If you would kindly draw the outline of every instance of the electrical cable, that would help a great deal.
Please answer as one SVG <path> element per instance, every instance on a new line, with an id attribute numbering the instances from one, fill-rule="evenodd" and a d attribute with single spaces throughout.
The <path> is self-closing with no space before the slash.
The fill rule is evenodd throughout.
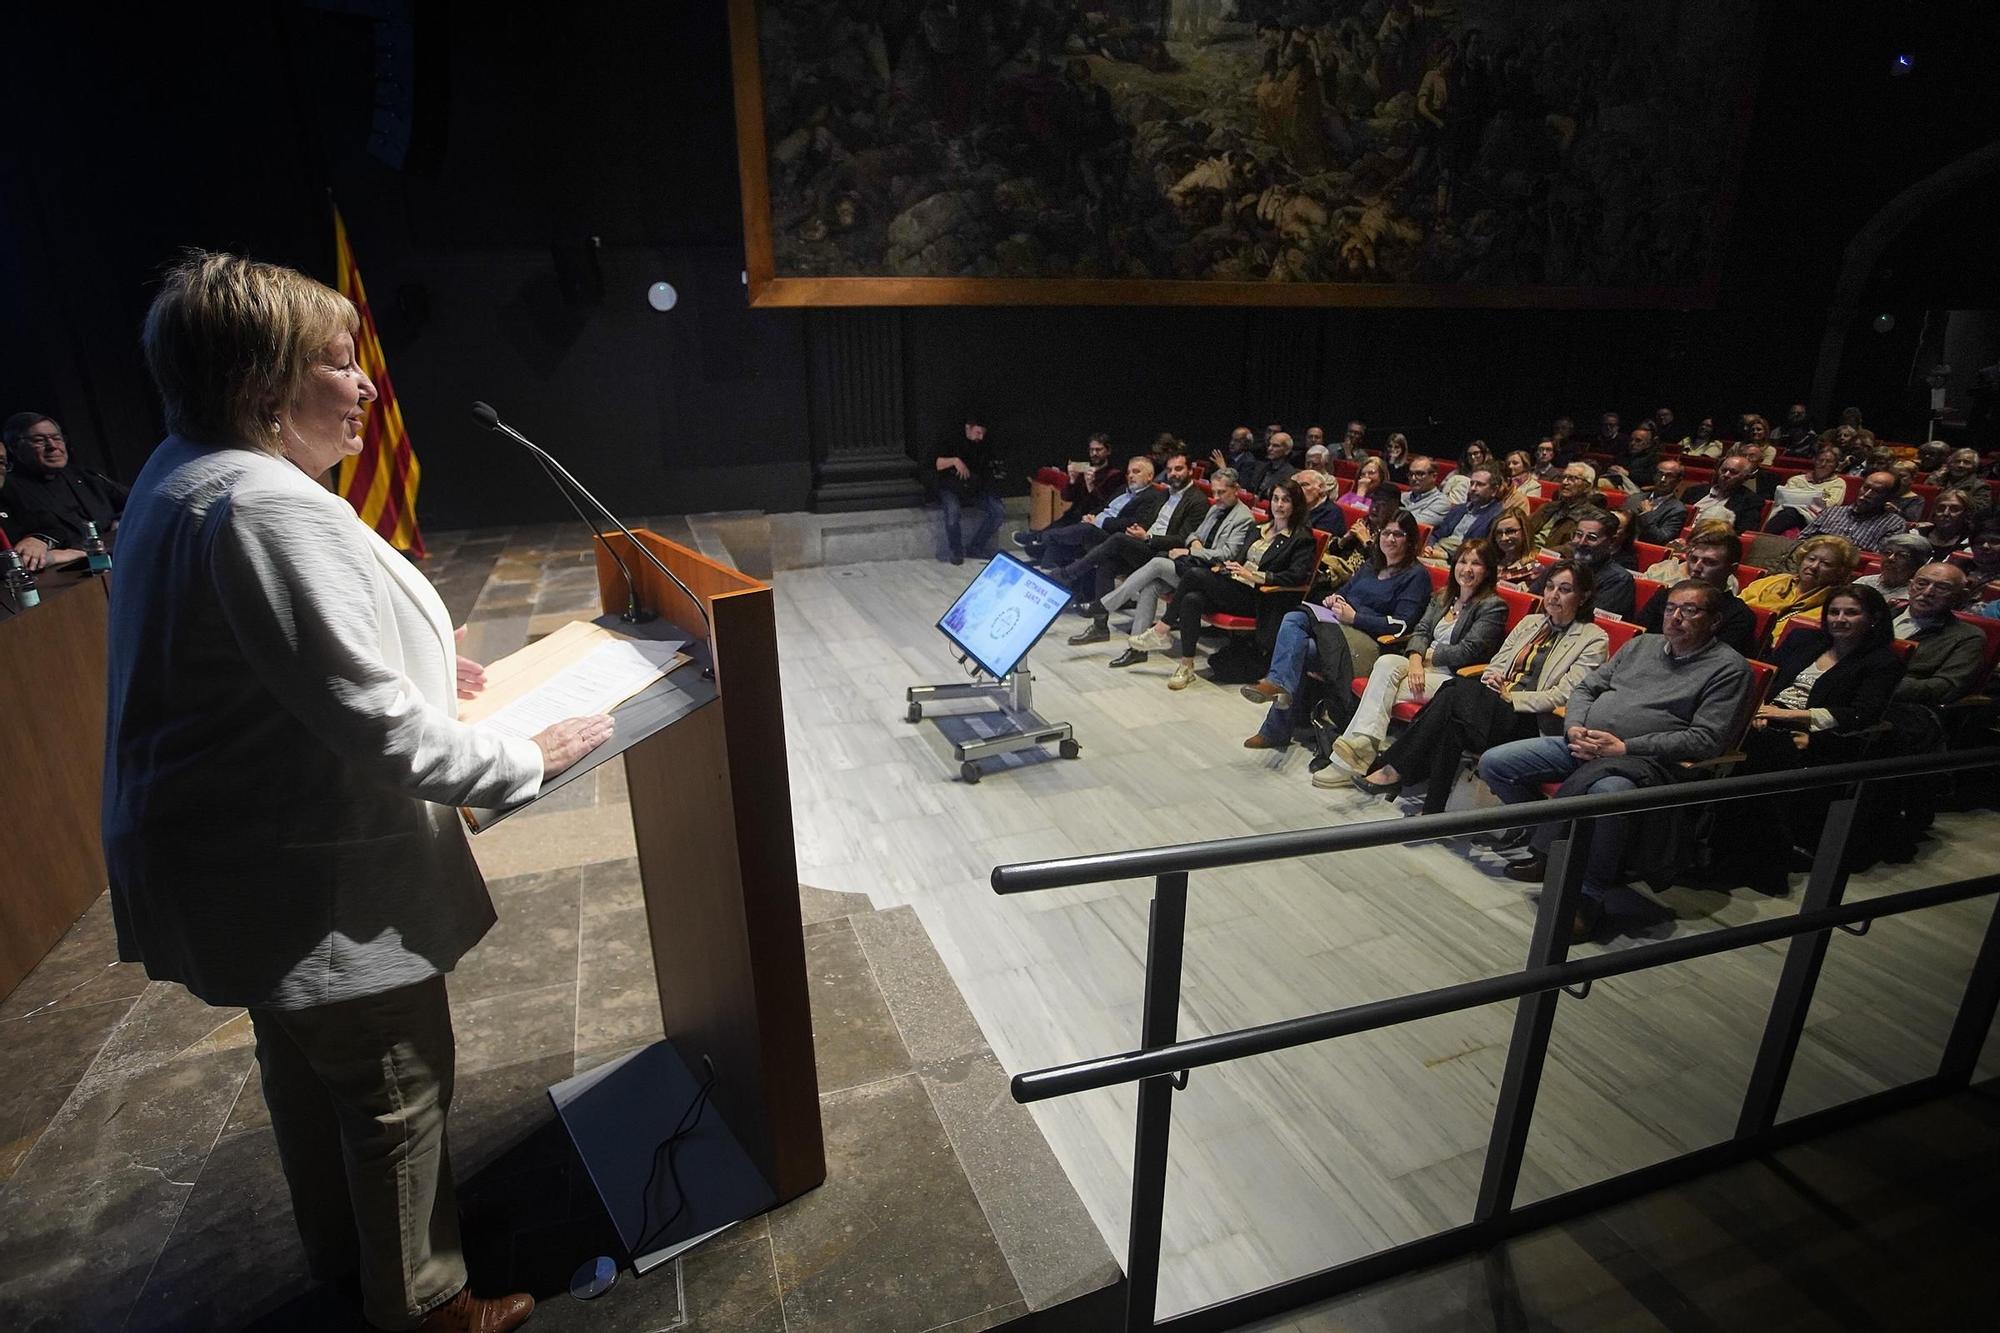
<path id="1" fill-rule="evenodd" d="M 642 1190 L 642 1211 L 638 1238 L 630 1249 L 635 1257 L 648 1253 L 654 1240 L 669 1230 L 687 1208 L 688 1198 L 675 1161 L 675 1150 L 696 1128 L 717 1080 L 712 1061 L 706 1054 L 702 1056 L 705 1079 L 671 1131 L 653 1150 L 651 1168 Z M 672 1212 L 655 1228 L 647 1229 L 651 1214 L 653 1188 L 664 1156 L 670 1181 L 679 1200 Z"/>

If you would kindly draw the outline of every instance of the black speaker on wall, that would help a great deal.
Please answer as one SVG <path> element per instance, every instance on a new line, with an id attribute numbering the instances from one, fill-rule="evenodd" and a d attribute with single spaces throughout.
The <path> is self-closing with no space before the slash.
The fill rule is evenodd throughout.
<path id="1" fill-rule="evenodd" d="M 566 303 L 574 305 L 595 304 L 603 299 L 604 283 L 599 261 L 600 239 L 597 235 L 581 235 L 556 239 L 552 244 L 551 249 L 558 289 Z"/>

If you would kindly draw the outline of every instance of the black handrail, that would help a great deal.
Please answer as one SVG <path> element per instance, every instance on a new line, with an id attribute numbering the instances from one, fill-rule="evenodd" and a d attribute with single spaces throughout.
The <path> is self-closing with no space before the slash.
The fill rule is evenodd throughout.
<path id="1" fill-rule="evenodd" d="M 1010 1086 L 1017 1102 L 1029 1103 L 1195 1069 L 1353 1035 L 1662 966 L 2000 893 L 2000 873 L 1870 899 L 1857 904 L 1740 925 L 1324 1012 L 1015 1075 Z"/>
<path id="2" fill-rule="evenodd" d="M 1002 895 L 1152 876 L 1155 886 L 1148 927 L 1141 1049 L 1014 1076 L 1014 1099 L 1026 1103 L 1134 1082 L 1138 1091 L 1124 1326 L 1129 1330 L 1154 1329 L 1173 1095 L 1186 1085 L 1189 1071 L 1508 1000 L 1519 1001 L 1472 1222 L 1172 1318 L 1164 1327 L 1209 1333 L 1342 1293 L 1354 1287 L 1500 1242 L 1529 1222 L 1545 1224 L 1795 1140 L 1811 1127 L 1804 1121 L 1776 1121 L 1832 929 L 1863 934 L 1876 919 L 2000 894 L 2000 872 L 1843 905 L 1846 855 L 1871 783 L 2000 768 L 2000 747 L 1951 755 L 1921 755 L 1743 777 L 1699 780 L 1600 795 L 996 867 L 991 886 Z M 1511 973 L 1184 1041 L 1175 1034 L 1190 872 L 1550 823 L 1565 825 L 1549 846 L 1543 893 L 1524 969 Z M 1559 1000 L 1566 992 L 1582 999 L 1597 980 L 1783 940 L 1788 951 L 1733 1139 L 1519 1208 L 1514 1197 Z M 1798 914 L 1729 927 L 1576 960 L 1567 959 L 1568 926 L 1578 905 L 1592 831 L 1603 818 L 1822 788 L 1843 788 L 1833 801 Z M 1812 1126 L 1834 1124 L 1839 1115 L 1948 1093 L 1967 1086 L 2000 1003 L 2000 909 L 1992 914 L 1936 1075 L 1810 1118 Z"/>
<path id="3" fill-rule="evenodd" d="M 1906 776 L 1949 773 L 2000 766 L 2000 746 L 1943 757 L 1918 755 L 1739 777 L 1703 779 L 1603 795 L 1585 795 L 1491 809 L 1384 820 L 998 866 L 990 873 L 991 888 L 1003 895 L 1209 869 L 1447 838 L 1527 825 L 1618 814 L 1640 813 L 1739 798 Z"/>

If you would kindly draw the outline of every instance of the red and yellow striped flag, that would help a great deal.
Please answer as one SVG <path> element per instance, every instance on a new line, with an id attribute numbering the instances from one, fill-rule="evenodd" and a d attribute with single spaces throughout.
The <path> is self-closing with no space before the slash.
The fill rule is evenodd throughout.
<path id="1" fill-rule="evenodd" d="M 374 385 L 378 396 L 366 415 L 361 453 L 341 460 L 334 489 L 351 503 L 361 518 L 394 547 L 421 559 L 426 553 L 414 510 L 421 470 L 413 452 L 387 370 L 383 351 L 341 215 L 336 207 L 337 288 L 359 311 L 360 326 L 355 338 L 357 361 Z"/>

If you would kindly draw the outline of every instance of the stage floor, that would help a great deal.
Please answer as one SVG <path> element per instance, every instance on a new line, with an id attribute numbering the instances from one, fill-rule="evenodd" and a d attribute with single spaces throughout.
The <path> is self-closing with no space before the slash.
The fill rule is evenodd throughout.
<path id="1" fill-rule="evenodd" d="M 1005 1068 L 1013 1073 L 1135 1046 L 1149 884 L 1133 882 L 1002 900 L 987 885 L 995 864 L 1399 816 L 1388 805 L 1310 786 L 1304 752 L 1273 756 L 1240 748 L 1261 713 L 1229 686 L 1166 690 L 1170 658 L 1115 672 L 1105 666 L 1121 642 L 1076 649 L 1062 642 L 1084 622 L 1066 615 L 1030 657 L 1041 715 L 1074 724 L 1082 759 L 1032 764 L 965 786 L 936 727 L 904 720 L 906 686 L 963 678 L 934 622 L 972 570 L 918 560 L 786 571 L 776 581 L 800 876 L 808 882 L 915 909 Z M 1199 1073 L 1176 1101 L 1160 1312 L 1181 1311 L 1469 1220 L 1513 1017 L 1511 1003 Z M 1181 1035 L 1196 1036 L 1511 970 L 1525 958 L 1534 907 L 1495 857 L 1455 845 L 1394 848 L 1192 877 Z M 1730 1136 L 1783 953 L 1764 947 L 1606 983 L 1560 1011 L 1518 1197 L 1529 1201 Z M 1933 1072 L 1986 918 L 1977 907 L 1951 907 L 1878 925 L 1865 940 L 1835 934 L 1782 1115 L 1787 1118 Z M 1035 1117 L 1115 1255 L 1125 1251 L 1135 1095 L 1127 1088 L 1036 1106 Z M 1937 883 L 1990 869 L 2000 848 L 2000 819 L 1984 813 L 1944 815 L 1916 863 L 1858 876 L 1851 896 Z M 1679 918 L 1658 933 L 1699 931 L 1794 912 L 1792 897 L 1674 892 L 1666 900 Z M 2000 1070 L 2000 1045 L 1989 1041 L 1983 1076 Z"/>

